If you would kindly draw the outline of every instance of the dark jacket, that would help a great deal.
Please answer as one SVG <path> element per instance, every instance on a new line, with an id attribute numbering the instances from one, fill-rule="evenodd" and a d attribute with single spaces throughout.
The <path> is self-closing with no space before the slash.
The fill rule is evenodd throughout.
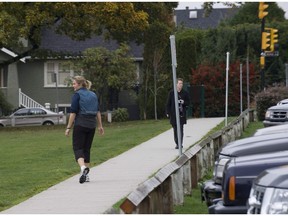
<path id="1" fill-rule="evenodd" d="M 189 94 L 184 90 L 183 89 L 179 92 L 178 93 L 178 102 L 180 99 L 184 100 L 184 103 L 182 105 L 178 103 L 179 107 L 180 123 L 182 125 L 187 123 L 186 116 L 186 109 L 190 102 L 189 98 Z M 174 92 L 175 91 L 171 90 L 168 95 L 168 97 L 166 105 L 166 114 L 169 115 L 171 125 L 176 125 L 176 116 L 175 107 Z M 183 109 L 181 111 L 181 105 Z"/>

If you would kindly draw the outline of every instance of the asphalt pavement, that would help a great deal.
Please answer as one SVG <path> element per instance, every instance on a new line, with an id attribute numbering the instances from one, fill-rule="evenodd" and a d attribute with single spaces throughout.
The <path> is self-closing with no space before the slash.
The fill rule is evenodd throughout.
<path id="1" fill-rule="evenodd" d="M 125 152 L 118 156 L 90 169 L 89 177 L 91 181 L 83 184 L 79 184 L 79 174 L 72 177 L 46 190 L 11 208 L 1 212 L 1 214 L 100 214 L 104 213 L 116 203 L 138 187 L 138 185 L 148 179 L 161 168 L 175 159 L 179 156 L 179 151 L 175 147 L 172 128 L 165 132 Z M 200 118 L 198 119 L 189 119 L 184 127 L 183 152 L 192 145 L 196 143 L 212 129 L 224 120 L 224 118 Z"/>

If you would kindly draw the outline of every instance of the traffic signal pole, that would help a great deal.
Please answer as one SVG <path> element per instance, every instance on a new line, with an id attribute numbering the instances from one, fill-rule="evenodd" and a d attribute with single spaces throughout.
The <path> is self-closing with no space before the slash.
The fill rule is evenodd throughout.
<path id="1" fill-rule="evenodd" d="M 261 68 L 260 74 L 261 78 L 261 90 L 263 90 L 265 86 L 265 70 L 264 72 L 265 64 L 265 56 L 261 56 L 260 58 L 262 57 L 264 60 L 263 66 L 262 64 L 260 64 Z M 265 17 L 263 17 L 261 23 L 261 41 L 263 40 L 262 35 L 262 34 L 265 30 Z M 261 49 L 261 54 L 263 53 L 264 55 L 265 50 L 262 49 L 262 46 Z"/>

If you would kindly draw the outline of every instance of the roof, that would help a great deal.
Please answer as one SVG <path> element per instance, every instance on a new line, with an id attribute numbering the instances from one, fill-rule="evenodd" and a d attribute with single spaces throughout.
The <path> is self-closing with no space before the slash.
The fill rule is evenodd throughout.
<path id="1" fill-rule="evenodd" d="M 58 53 L 66 53 L 72 55 L 80 55 L 85 49 L 95 47 L 104 47 L 111 51 L 116 49 L 120 46 L 115 40 L 105 41 L 103 36 L 95 36 L 91 38 L 84 41 L 79 41 L 73 40 L 69 37 L 65 35 L 58 34 L 52 29 L 44 29 L 42 32 L 41 42 L 40 49 L 50 50 L 50 51 Z M 130 47 L 130 54 L 136 59 L 143 59 L 143 45 L 138 45 L 133 42 L 128 44 Z"/>
<path id="2" fill-rule="evenodd" d="M 205 10 L 203 9 L 189 9 L 187 6 L 186 9 L 179 10 L 175 10 L 176 25 L 179 26 L 183 25 L 183 26 L 187 28 L 200 29 L 216 28 L 222 20 L 229 18 L 231 18 L 238 12 L 239 8 L 220 8 L 218 9 L 214 8 L 211 12 L 208 17 L 205 17 Z M 191 15 L 193 18 L 188 17 Z"/>
<path id="3" fill-rule="evenodd" d="M 3 46 L 0 50 L 1 51 L 10 57 L 12 57 L 13 58 L 18 56 L 16 53 L 11 50 L 8 49 L 4 47 Z M 25 58 L 21 58 L 20 61 L 23 61 L 21 62 L 25 63 Z"/>

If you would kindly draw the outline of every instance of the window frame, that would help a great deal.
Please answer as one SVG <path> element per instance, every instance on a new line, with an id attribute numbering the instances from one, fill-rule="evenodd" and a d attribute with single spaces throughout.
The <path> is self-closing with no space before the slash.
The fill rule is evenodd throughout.
<path id="1" fill-rule="evenodd" d="M 51 83 L 53 84 L 48 84 L 48 65 L 52 63 L 54 64 L 54 69 L 53 69 L 57 76 L 57 85 L 58 83 L 57 87 L 69 87 L 68 85 L 63 83 L 59 83 L 59 73 L 62 73 L 58 71 L 60 70 L 60 64 L 65 62 L 66 61 L 54 60 L 49 60 L 51 61 L 46 61 L 44 64 L 44 87 L 56 88 L 56 82 Z M 74 76 L 74 72 L 71 68 L 69 76 L 72 77 Z"/>

